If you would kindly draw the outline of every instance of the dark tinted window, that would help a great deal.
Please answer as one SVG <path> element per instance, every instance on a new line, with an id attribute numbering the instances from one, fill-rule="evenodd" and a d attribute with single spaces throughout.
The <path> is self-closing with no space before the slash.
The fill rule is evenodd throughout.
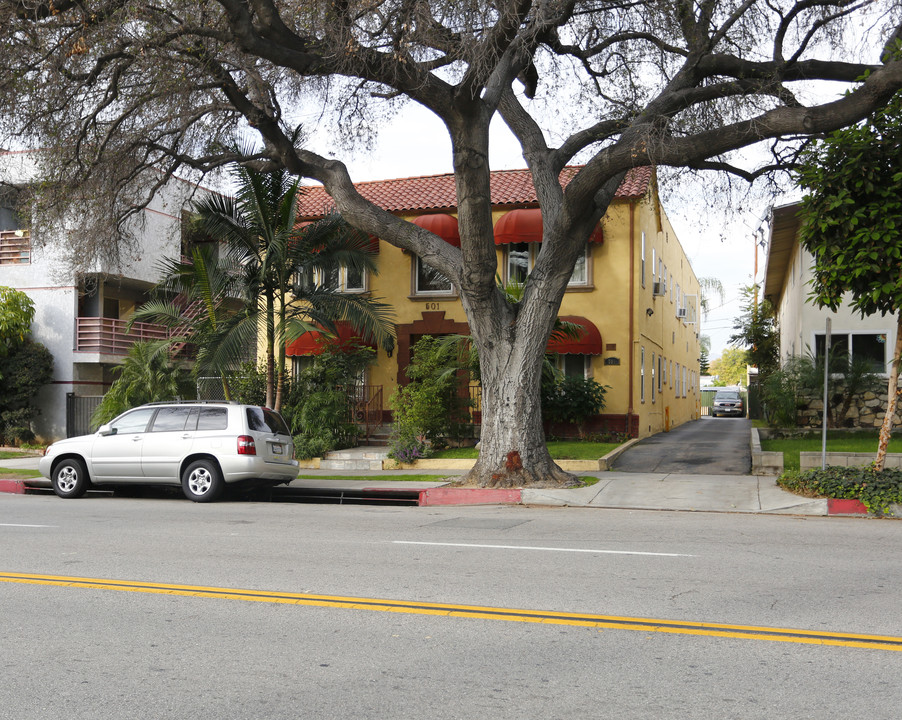
<path id="1" fill-rule="evenodd" d="M 250 407 L 246 409 L 248 426 L 251 431 L 275 433 L 290 435 L 290 432 L 286 424 L 280 415 L 269 409 L 260 407 Z"/>
<path id="2" fill-rule="evenodd" d="M 738 392 L 718 392 L 715 397 L 715 400 L 731 400 L 733 401 L 742 399 Z"/>
<path id="3" fill-rule="evenodd" d="M 886 334 L 854 334 L 852 340 L 852 359 L 866 364 L 871 372 L 883 373 L 887 372 L 887 364 L 885 359 L 886 349 Z"/>
<path id="4" fill-rule="evenodd" d="M 192 412 L 192 408 L 185 406 L 179 407 L 165 407 L 158 410 L 151 427 L 151 432 L 180 431 L 188 428 L 188 422 Z"/>
<path id="5" fill-rule="evenodd" d="M 227 412 L 227 408 L 221 407 L 200 407 L 197 430 L 226 430 L 228 425 Z"/>

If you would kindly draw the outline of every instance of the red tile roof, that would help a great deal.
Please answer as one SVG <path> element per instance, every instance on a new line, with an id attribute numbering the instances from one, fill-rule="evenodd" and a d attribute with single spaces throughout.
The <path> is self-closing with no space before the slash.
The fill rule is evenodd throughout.
<path id="1" fill-rule="evenodd" d="M 454 178 L 453 174 L 440 175 L 362 182 L 355 186 L 361 195 L 387 211 L 397 213 L 416 213 L 454 210 L 457 204 Z M 491 199 L 493 207 L 534 207 L 538 205 L 537 196 L 530 173 L 527 169 L 494 171 L 491 175 Z M 322 186 L 304 186 L 299 201 L 299 219 L 309 219 L 321 217 L 334 207 L 334 203 Z M 643 197 L 648 191 L 652 176 L 652 170 L 649 166 L 630 169 L 617 191 L 616 198 L 623 200 L 635 200 Z M 561 175 L 562 182 L 567 183 L 580 168 L 573 166 L 565 168 Z"/>

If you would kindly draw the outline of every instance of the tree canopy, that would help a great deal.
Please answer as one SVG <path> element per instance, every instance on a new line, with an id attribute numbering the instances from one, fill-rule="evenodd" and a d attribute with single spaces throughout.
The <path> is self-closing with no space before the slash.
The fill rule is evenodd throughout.
<path id="1" fill-rule="evenodd" d="M 628 169 L 640 166 L 725 170 L 750 179 L 784 164 L 798 138 L 832 131 L 864 119 L 902 87 L 902 62 L 891 53 L 902 31 L 897 0 L 771 0 L 521 0 L 517 2 L 357 0 L 166 0 L 150 4 L 103 0 L 0 0 L 0 102 L 4 145 L 43 147 L 47 178 L 34 200 L 45 217 L 79 203 L 81 232 L 96 239 L 95 253 L 108 252 L 109 226 L 120 227 L 174 171 L 209 172 L 231 162 L 284 169 L 322 183 L 350 224 L 416 254 L 455 284 L 482 360 L 483 402 L 482 449 L 473 477 L 510 482 L 504 459 L 515 449 L 523 459 L 518 482 L 570 483 L 574 478 L 556 469 L 544 447 L 538 403 L 543 350 L 573 267 Z M 307 141 L 313 129 L 324 125 L 341 142 L 363 136 L 406 100 L 418 103 L 439 118 L 451 141 L 458 200 L 460 249 L 370 203 L 357 192 L 344 165 Z M 499 117 L 520 144 L 543 212 L 543 243 L 519 303 L 511 303 L 495 285 L 496 263 L 489 189 L 489 124 Z M 234 152 L 235 131 L 256 133 L 263 146 L 249 156 Z M 852 88 L 849 94 L 818 100 L 811 92 L 815 80 Z M 761 142 L 767 148 L 760 162 L 747 161 L 733 152 Z M 582 164 L 565 188 L 560 181 L 562 167 Z"/>
<path id="2" fill-rule="evenodd" d="M 902 154 L 902 93 L 897 93 L 888 105 L 860 123 L 832 134 L 808 149 L 798 173 L 799 184 L 807 191 L 801 205 L 802 223 L 799 241 L 815 258 L 811 299 L 816 305 L 836 310 L 847 301 L 864 316 L 878 313 L 897 315 L 897 338 L 889 374 L 887 411 L 881 429 L 876 462 L 877 468 L 882 470 L 896 407 L 900 356 L 902 352 L 902 239 L 902 169 L 898 163 Z"/>
<path id="3" fill-rule="evenodd" d="M 722 353 L 720 357 L 711 361 L 709 365 L 709 371 L 711 375 L 717 376 L 718 380 L 713 384 L 717 386 L 736 385 L 747 383 L 747 367 L 749 363 L 749 354 L 747 350 L 736 348 L 727 348 Z"/>
<path id="4" fill-rule="evenodd" d="M 762 381 L 780 366 L 780 337 L 773 305 L 767 297 L 758 302 L 758 285 L 750 285 L 741 289 L 742 298 L 741 315 L 735 319 L 733 327 L 736 332 L 730 338 L 730 344 L 747 349 L 747 362 L 758 369 L 759 379 Z"/>

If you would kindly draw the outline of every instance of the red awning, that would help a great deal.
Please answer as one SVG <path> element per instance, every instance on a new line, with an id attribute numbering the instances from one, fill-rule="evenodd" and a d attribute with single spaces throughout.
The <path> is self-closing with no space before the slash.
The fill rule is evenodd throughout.
<path id="1" fill-rule="evenodd" d="M 579 325 L 582 329 L 579 339 L 561 338 L 553 338 L 549 341 L 546 351 L 550 353 L 567 354 L 601 355 L 603 351 L 602 341 L 600 333 L 596 326 L 589 320 L 580 316 L 562 316 L 558 318 L 563 322 L 567 322 Z"/>
<path id="2" fill-rule="evenodd" d="M 321 355 L 327 348 L 352 349 L 360 346 L 375 348 L 375 343 L 368 341 L 364 341 L 347 321 L 337 321 L 336 326 L 337 334 L 333 337 L 325 331 L 309 331 L 296 340 L 286 344 L 286 356 L 300 356 Z"/>
<path id="3" fill-rule="evenodd" d="M 453 246 L 458 247 L 461 245 L 457 219 L 449 214 L 441 213 L 421 215 L 413 219 L 412 223 L 437 235 Z"/>
<path id="4" fill-rule="evenodd" d="M 536 208 L 528 209 L 515 209 L 504 214 L 495 225 L 494 230 L 495 244 L 502 244 L 532 242 L 541 242 L 543 229 L 541 210 Z M 589 238 L 589 242 L 603 243 L 603 233 L 600 225 Z"/>

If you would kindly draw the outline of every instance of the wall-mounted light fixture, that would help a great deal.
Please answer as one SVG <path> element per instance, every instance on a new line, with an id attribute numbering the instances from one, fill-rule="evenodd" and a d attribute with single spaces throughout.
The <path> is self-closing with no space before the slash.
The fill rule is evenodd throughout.
<path id="1" fill-rule="evenodd" d="M 646 311 L 646 315 L 650 317 L 651 316 L 654 314 L 654 310 L 651 308 L 647 308 Z"/>

